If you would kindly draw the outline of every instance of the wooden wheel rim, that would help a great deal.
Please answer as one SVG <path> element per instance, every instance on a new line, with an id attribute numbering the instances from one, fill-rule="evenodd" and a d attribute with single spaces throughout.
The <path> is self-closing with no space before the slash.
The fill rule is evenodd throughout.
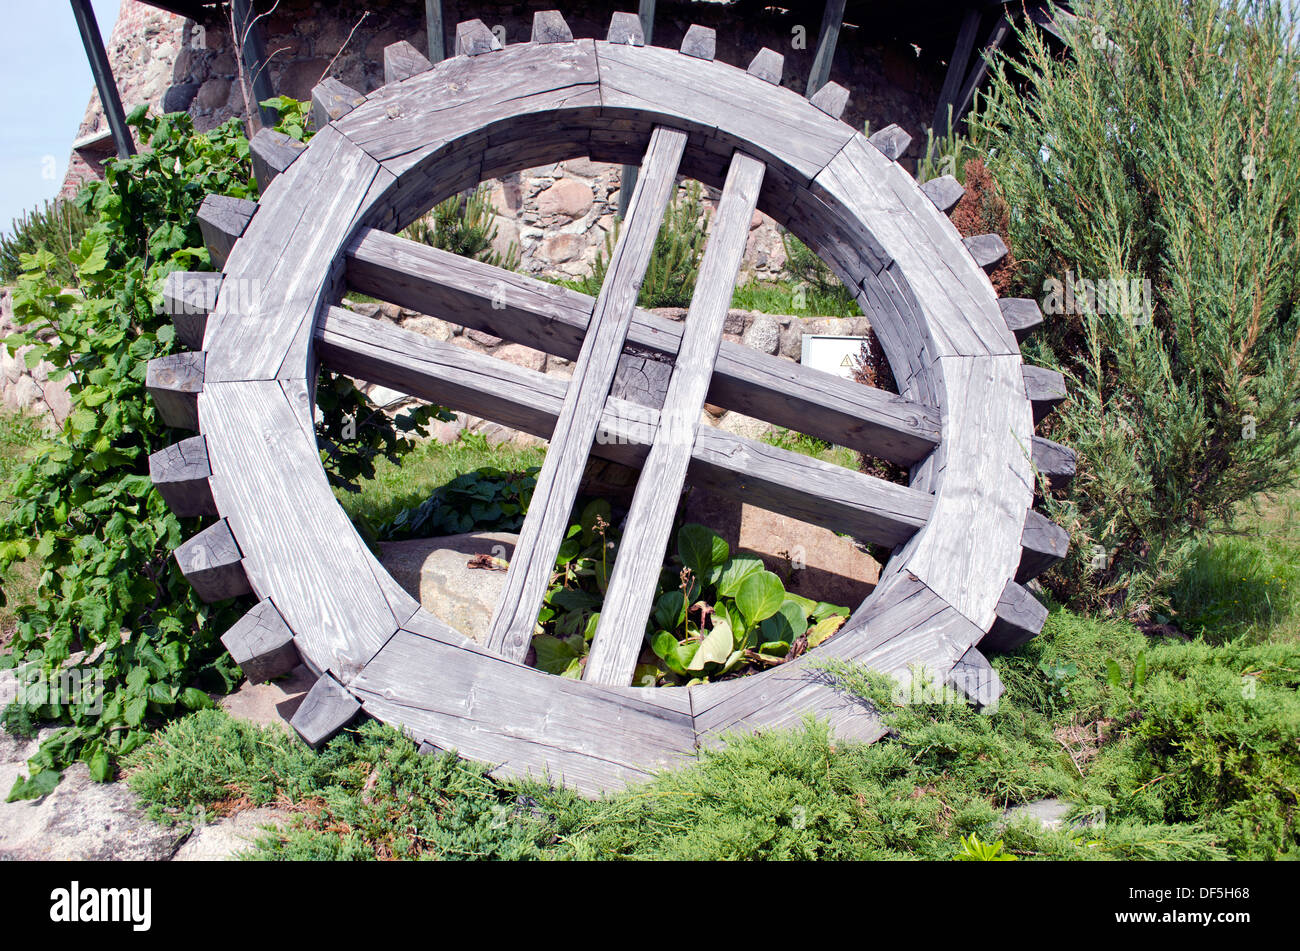
<path id="1" fill-rule="evenodd" d="M 765 50 L 748 72 L 696 55 L 620 42 L 571 40 L 523 44 L 456 57 L 380 88 L 321 131 L 264 192 L 258 211 L 230 252 L 200 353 L 181 355 L 198 384 L 178 385 L 165 369 L 151 367 L 151 386 L 159 403 L 178 392 L 195 402 L 206 486 L 219 521 L 176 552 L 192 581 L 229 568 L 244 587 L 262 599 L 234 638 L 274 645 L 241 659 L 247 669 L 288 649 L 321 676 L 301 713 L 341 723 L 357 706 L 430 745 L 501 765 L 509 774 L 546 773 L 588 793 L 615 788 L 682 759 L 728 731 L 796 725 L 810 712 L 827 719 L 841 736 L 872 741 L 883 732 L 871 709 L 837 689 L 816 662 L 836 657 L 905 677 L 919 666 L 981 703 L 994 700 L 1002 688 L 976 646 L 1001 624 L 1038 629 L 1019 585 L 1064 551 L 1059 532 L 1034 513 L 1034 410 L 1007 304 L 1000 301 L 967 244 L 928 194 L 878 146 L 812 102 L 761 77 Z M 938 447 L 912 468 L 911 490 L 929 500 L 930 516 L 885 565 L 879 586 L 834 638 L 799 660 L 746 678 L 683 688 L 614 687 L 554 677 L 487 651 L 421 609 L 372 557 L 333 497 L 316 456 L 310 392 L 347 263 L 370 229 L 398 231 L 445 197 L 507 172 L 585 155 L 602 162 L 636 163 L 657 126 L 688 135 L 680 173 L 720 187 L 733 151 L 743 148 L 767 166 L 759 207 L 815 249 L 857 295 L 884 347 L 903 397 L 935 409 L 941 433 Z"/>

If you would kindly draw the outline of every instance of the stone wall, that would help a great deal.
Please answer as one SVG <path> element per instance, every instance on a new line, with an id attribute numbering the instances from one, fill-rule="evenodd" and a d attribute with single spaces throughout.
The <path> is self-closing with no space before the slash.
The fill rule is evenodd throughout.
<path id="1" fill-rule="evenodd" d="M 0 346 L 0 408 L 9 412 L 22 412 L 36 415 L 50 428 L 61 425 L 71 411 L 70 398 L 67 389 L 67 379 L 56 381 L 49 378 L 55 367 L 47 361 L 40 361 L 32 368 L 27 367 L 25 357 L 32 347 L 22 347 L 11 356 L 7 347 Z M 11 288 L 0 288 L 0 340 L 21 330 L 13 318 Z"/>

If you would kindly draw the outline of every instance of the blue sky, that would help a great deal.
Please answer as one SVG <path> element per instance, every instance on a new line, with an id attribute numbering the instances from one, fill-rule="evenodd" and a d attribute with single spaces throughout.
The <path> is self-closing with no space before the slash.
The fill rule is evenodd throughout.
<path id="1" fill-rule="evenodd" d="M 95 85 L 68 0 L 0 0 L 0 86 L 6 93 L 0 100 L 0 231 L 8 231 L 12 219 L 55 195 L 62 184 L 72 143 Z M 120 0 L 92 0 L 102 34 L 107 39 L 117 15 Z"/>

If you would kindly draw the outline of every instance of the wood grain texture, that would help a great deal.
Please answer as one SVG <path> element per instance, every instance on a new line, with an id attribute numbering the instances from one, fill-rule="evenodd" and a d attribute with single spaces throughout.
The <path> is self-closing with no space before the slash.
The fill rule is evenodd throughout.
<path id="1" fill-rule="evenodd" d="M 507 657 L 520 658 L 527 651 L 557 553 L 575 501 L 584 466 L 598 428 L 605 399 L 611 387 L 635 309 L 636 299 L 669 198 L 675 189 L 677 171 L 686 143 L 686 134 L 661 127 L 652 137 L 629 209 L 628 219 L 612 254 L 607 271 L 541 471 L 488 636 L 488 646 Z"/>
<path id="2" fill-rule="evenodd" d="M 150 360 L 146 372 L 146 387 L 163 422 L 171 427 L 198 431 L 197 397 L 204 387 L 206 355 L 202 350 L 172 354 Z"/>
<path id="3" fill-rule="evenodd" d="M 151 454 L 149 458 L 150 479 L 175 516 L 183 518 L 218 514 L 209 483 L 211 473 L 205 439 L 201 434 L 181 441 Z"/>
<path id="4" fill-rule="evenodd" d="M 746 69 L 749 74 L 775 85 L 781 85 L 784 65 L 784 56 L 768 48 L 762 48 Z"/>
<path id="5" fill-rule="evenodd" d="M 313 128 L 317 131 L 347 114 L 364 102 L 365 96 L 333 77 L 327 77 L 313 89 L 311 103 L 311 112 Z"/>
<path id="6" fill-rule="evenodd" d="M 265 193 L 275 178 L 282 174 L 302 155 L 306 148 L 305 144 L 287 135 L 268 128 L 261 128 L 250 141 L 250 150 L 253 169 L 261 192 Z"/>
<path id="7" fill-rule="evenodd" d="M 308 692 L 289 723 L 307 745 L 315 749 L 320 747 L 350 723 L 361 711 L 361 705 L 355 697 L 330 674 L 324 673 Z"/>
<path id="8" fill-rule="evenodd" d="M 922 191 L 935 205 L 942 212 L 946 213 L 952 210 L 965 194 L 965 188 L 952 175 L 943 175 L 930 180 L 920 185 Z"/>
<path id="9" fill-rule="evenodd" d="M 251 683 L 262 683 L 290 672 L 302 662 L 293 639 L 293 633 L 270 600 L 262 600 L 221 636 L 221 641 Z"/>
<path id="10" fill-rule="evenodd" d="M 1025 588 L 1014 581 L 1009 581 L 999 601 L 996 618 L 988 633 L 980 643 L 981 648 L 987 651 L 1005 652 L 1016 649 L 1036 636 L 1042 629 L 1048 615 L 1048 609 Z"/>
<path id="11" fill-rule="evenodd" d="M 991 270 L 1004 260 L 1009 251 L 1003 239 L 998 234 L 985 234 L 969 237 L 963 240 L 967 249 L 977 264 L 986 270 Z"/>
<path id="12" fill-rule="evenodd" d="M 377 231 L 364 231 L 348 251 L 348 284 L 360 291 L 424 313 L 443 315 L 460 324 L 568 359 L 577 357 L 595 302 L 593 298 Z M 707 397 L 711 403 L 907 466 L 922 459 L 938 444 L 939 413 L 912 400 L 877 390 L 740 345 L 723 341 Z M 629 330 L 628 345 L 675 358 L 681 347 L 682 324 L 638 309 Z"/>
<path id="13" fill-rule="evenodd" d="M 223 275 L 218 272 L 191 272 L 175 271 L 168 275 L 164 282 L 163 297 L 165 310 L 172 318 L 177 337 L 184 345 L 193 350 L 201 349 L 208 316 L 214 307 L 223 281 Z"/>
<path id="14" fill-rule="evenodd" d="M 561 13 L 557 9 L 548 11 L 538 11 L 534 13 L 531 42 L 543 44 L 570 42 L 574 40 L 573 34 Z"/>
<path id="15" fill-rule="evenodd" d="M 845 87 L 833 82 L 829 82 L 821 86 L 810 98 L 811 103 L 825 113 L 835 119 L 839 119 L 847 105 L 849 97 L 849 92 Z"/>
<path id="16" fill-rule="evenodd" d="M 680 53 L 707 61 L 713 60 L 716 52 L 716 33 L 714 29 L 698 25 L 691 25 L 684 35 L 680 48 Z"/>
<path id="17" fill-rule="evenodd" d="M 616 12 L 612 14 L 610 26 L 607 35 L 608 42 L 612 43 L 639 47 L 645 45 L 645 37 L 640 19 L 636 14 L 625 12 Z"/>
<path id="18" fill-rule="evenodd" d="M 672 372 L 656 437 L 643 467 L 623 530 L 622 557 L 615 561 L 583 679 L 613 685 L 630 685 L 689 464 L 699 423 L 764 175 L 763 162 L 737 152 L 713 218 L 694 293 L 686 318 L 680 352 Z"/>
<path id="19" fill-rule="evenodd" d="M 384 75 L 385 84 L 397 83 L 431 69 L 433 64 L 408 41 L 401 41 L 385 46 L 383 55 Z"/>
<path id="20" fill-rule="evenodd" d="M 1043 322 L 1043 315 L 1039 304 L 1034 299 L 1006 298 L 999 301 L 1000 310 L 1007 325 L 1018 341 L 1022 341 Z"/>
<path id="21" fill-rule="evenodd" d="M 332 671 L 343 683 L 351 679 L 394 633 L 399 624 L 375 575 L 376 563 L 333 496 L 318 459 L 314 439 L 305 432 L 279 383 L 272 381 L 215 384 L 202 394 L 200 409 L 213 475 L 213 498 L 245 550 L 245 569 L 258 596 L 272 599 L 294 633 L 304 657 L 315 669 Z"/>
<path id="22" fill-rule="evenodd" d="M 204 345 L 210 355 L 206 370 L 208 381 L 268 380 L 284 371 L 287 377 L 305 377 L 307 349 L 317 311 L 335 288 L 339 272 L 335 256 L 352 229 L 354 219 L 366 200 L 378 168 L 377 163 L 330 126 L 315 135 L 310 151 L 279 178 L 262 197 L 260 213 L 233 250 L 227 266 L 239 275 L 239 283 L 226 282 L 209 323 Z M 295 355 L 287 367 L 284 362 L 290 353 Z"/>
<path id="23" fill-rule="evenodd" d="M 868 142 L 876 148 L 889 160 L 896 161 L 904 155 L 912 141 L 912 137 L 897 124 L 891 124 L 876 132 L 868 138 Z"/>
<path id="24" fill-rule="evenodd" d="M 610 688 L 554 677 L 478 650 L 402 631 L 375 658 L 352 686 L 369 714 L 407 730 L 415 739 L 496 765 L 495 774 L 562 782 L 590 796 L 620 789 L 630 783 L 648 779 L 656 770 L 690 761 L 696 749 L 688 692 L 672 688 Z"/>
<path id="25" fill-rule="evenodd" d="M 459 23 L 456 29 L 456 37 L 455 52 L 457 56 L 473 57 L 502 49 L 502 43 L 479 18 Z"/>
<path id="26" fill-rule="evenodd" d="M 202 600 L 208 603 L 220 601 L 250 593 L 251 589 L 243 565 L 241 551 L 232 534 L 227 521 L 223 518 L 186 541 L 174 551 L 174 557 L 180 569 Z"/>
<path id="27" fill-rule="evenodd" d="M 962 657 L 947 675 L 946 682 L 979 707 L 986 709 L 993 708 L 1004 691 L 1004 687 L 997 672 L 978 648 L 972 647 Z"/>
<path id="28" fill-rule="evenodd" d="M 204 243 L 214 267 L 223 268 L 235 243 L 247 228 L 258 208 L 258 203 L 252 200 L 209 194 L 204 199 L 196 216 Z"/>
<path id="29" fill-rule="evenodd" d="M 1066 488 L 1072 480 L 1076 472 L 1077 456 L 1073 449 L 1043 437 L 1034 436 L 1032 442 L 1032 460 L 1034 468 L 1038 474 L 1046 479 L 1048 487 L 1054 491 Z"/>
<path id="30" fill-rule="evenodd" d="M 1064 558 L 1068 552 L 1069 536 L 1067 531 L 1036 510 L 1029 509 L 1026 513 L 1021 540 L 1022 554 L 1014 580 L 1022 584 L 1038 576 Z"/>
<path id="31" fill-rule="evenodd" d="M 1028 365 L 1022 367 L 1026 396 L 1032 402 L 1035 425 L 1054 410 L 1068 395 L 1063 373 L 1048 368 Z"/>
<path id="32" fill-rule="evenodd" d="M 441 342 L 333 307 L 318 337 L 321 359 L 334 370 L 549 439 L 564 402 L 565 381 Z M 748 503 L 891 547 L 910 537 L 928 519 L 934 500 L 927 493 L 890 483 L 761 442 L 708 428 L 700 430 L 691 451 L 690 483 L 745 499 Z M 635 468 L 642 465 L 658 431 L 659 411 L 612 397 L 606 401 L 591 453 Z"/>

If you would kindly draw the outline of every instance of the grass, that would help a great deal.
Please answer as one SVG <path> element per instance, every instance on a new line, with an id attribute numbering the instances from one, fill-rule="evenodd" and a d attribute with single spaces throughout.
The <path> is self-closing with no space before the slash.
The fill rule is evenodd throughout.
<path id="1" fill-rule="evenodd" d="M 762 437 L 764 442 L 774 446 L 854 470 L 859 468 L 858 456 L 854 451 L 842 446 L 836 446 L 818 438 L 781 427 L 775 427 Z"/>
<path id="2" fill-rule="evenodd" d="M 13 497 L 11 486 L 23 467 L 44 440 L 40 425 L 34 417 L 10 413 L 0 413 L 0 516 L 7 511 Z M 39 570 L 39 562 L 34 556 L 10 567 L 0 578 L 0 588 L 4 595 L 4 604 L 0 604 L 0 646 L 8 643 L 15 626 L 15 608 L 34 601 Z"/>
<path id="3" fill-rule="evenodd" d="M 1300 717 L 1300 645 L 1151 643 L 1131 625 L 1083 618 L 1056 607 L 1041 637 L 995 662 L 1009 690 L 995 711 L 979 713 L 964 703 L 895 704 L 878 677 L 850 668 L 829 668 L 853 692 L 872 698 L 890 720 L 891 737 L 871 746 L 837 742 L 822 725 L 736 738 L 723 750 L 707 752 L 696 766 L 663 773 L 646 785 L 592 802 L 533 782 L 498 781 L 451 755 L 422 757 L 392 728 L 369 722 L 313 754 L 278 731 L 235 721 L 218 711 L 202 711 L 173 724 L 129 759 L 130 783 L 156 818 L 183 825 L 250 806 L 277 803 L 293 814 L 288 828 L 264 836 L 252 856 L 267 859 L 500 858 L 799 859 L 951 859 L 966 851 L 961 838 L 975 835 L 1021 859 L 1184 859 L 1297 857 Z M 1077 814 L 1105 817 L 1102 824 L 1080 830 L 1044 831 L 1031 820 L 1006 821 L 1004 808 L 1046 796 L 1063 796 L 1078 804 Z M 1241 689 L 1243 672 L 1256 680 L 1252 691 Z M 1117 680 L 1107 673 L 1112 663 L 1126 674 Z"/>
<path id="4" fill-rule="evenodd" d="M 778 315 L 848 317 L 861 316 L 861 307 L 846 292 L 841 294 L 824 292 L 813 289 L 804 289 L 796 282 L 787 280 L 778 282 L 750 281 L 736 287 L 731 308 Z"/>

